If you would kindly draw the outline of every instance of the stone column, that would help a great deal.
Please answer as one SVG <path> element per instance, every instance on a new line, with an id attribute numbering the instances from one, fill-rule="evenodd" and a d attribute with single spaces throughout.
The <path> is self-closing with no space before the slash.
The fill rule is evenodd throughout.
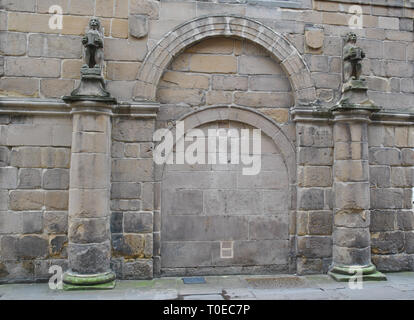
<path id="1" fill-rule="evenodd" d="M 111 104 L 107 102 L 95 101 L 74 101 L 71 103 L 73 118 L 73 125 L 70 176 L 69 199 L 69 245 L 68 249 L 69 271 L 63 276 L 64 289 L 68 290 L 79 289 L 109 289 L 115 286 L 115 275 L 110 269 L 111 248 L 110 239 L 110 183 L 111 167 L 110 163 L 111 127 Z"/>
<path id="2" fill-rule="evenodd" d="M 358 272 L 366 280 L 386 280 L 385 276 L 378 272 L 371 262 L 370 229 L 370 195 L 368 149 L 368 124 L 371 111 L 363 108 L 339 108 L 333 111 L 334 119 L 334 198 L 333 249 L 333 262 L 329 273 L 336 281 L 347 281 Z"/>

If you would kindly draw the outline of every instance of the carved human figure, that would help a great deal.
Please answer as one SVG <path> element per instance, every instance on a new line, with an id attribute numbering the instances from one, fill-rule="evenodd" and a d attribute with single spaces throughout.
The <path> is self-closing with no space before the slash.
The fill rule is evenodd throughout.
<path id="1" fill-rule="evenodd" d="M 361 48 L 356 45 L 357 37 L 355 33 L 351 32 L 346 35 L 346 43 L 343 49 L 343 63 L 344 83 L 345 83 L 351 80 L 359 80 L 362 70 L 362 65 L 361 61 L 365 58 L 365 54 Z"/>
<path id="2" fill-rule="evenodd" d="M 85 47 L 84 54 L 84 60 L 85 64 L 82 68 L 88 67 L 90 68 L 102 66 L 103 58 L 103 33 L 101 29 L 101 25 L 98 19 L 92 18 L 89 22 L 89 29 L 85 35 L 82 39 L 82 43 Z"/>

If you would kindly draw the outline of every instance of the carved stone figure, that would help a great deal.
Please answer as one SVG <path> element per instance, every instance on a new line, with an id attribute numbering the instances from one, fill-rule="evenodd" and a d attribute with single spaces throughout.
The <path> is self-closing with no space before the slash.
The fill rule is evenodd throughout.
<path id="1" fill-rule="evenodd" d="M 344 63 L 343 67 L 344 79 L 344 84 L 352 80 L 359 80 L 362 70 L 362 66 L 361 61 L 365 58 L 365 54 L 361 48 L 356 45 L 357 37 L 355 33 L 351 32 L 346 35 L 346 43 L 343 49 L 343 57 Z"/>
<path id="2" fill-rule="evenodd" d="M 87 68 L 101 67 L 103 60 L 103 34 L 99 20 L 95 18 L 92 18 L 89 23 L 89 29 L 85 35 L 82 39 L 82 43 L 85 47 L 84 54 L 84 60 L 85 64 L 83 68 L 89 67 Z"/>

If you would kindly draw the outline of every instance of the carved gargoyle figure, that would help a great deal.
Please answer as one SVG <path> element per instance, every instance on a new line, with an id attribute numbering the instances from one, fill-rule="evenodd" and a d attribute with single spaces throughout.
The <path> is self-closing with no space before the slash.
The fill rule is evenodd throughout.
<path id="1" fill-rule="evenodd" d="M 346 37 L 346 43 L 343 49 L 343 58 L 344 62 L 343 62 L 344 84 L 351 80 L 359 80 L 362 70 L 362 65 L 361 61 L 365 58 L 365 54 L 361 48 L 356 45 L 357 40 L 357 36 L 354 32 L 349 32 Z"/>
<path id="2" fill-rule="evenodd" d="M 84 59 L 85 65 L 83 65 L 83 68 L 91 68 L 98 67 L 102 66 L 103 60 L 103 33 L 101 29 L 100 21 L 96 18 L 92 18 L 89 22 L 89 29 L 85 35 L 82 39 L 82 43 L 85 47 L 84 54 Z"/>

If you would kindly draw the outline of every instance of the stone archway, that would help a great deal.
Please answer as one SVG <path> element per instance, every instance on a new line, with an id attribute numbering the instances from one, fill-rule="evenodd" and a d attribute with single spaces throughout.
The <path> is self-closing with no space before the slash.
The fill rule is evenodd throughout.
<path id="1" fill-rule="evenodd" d="M 176 275 L 254 273 L 287 273 L 294 267 L 290 258 L 296 254 L 291 240 L 294 236 L 295 211 L 292 190 L 296 180 L 296 163 L 294 147 L 276 123 L 265 116 L 249 108 L 239 107 L 208 107 L 190 113 L 179 119 L 184 122 L 185 132 L 196 128 L 205 130 L 216 126 L 234 128 L 257 128 L 261 130 L 263 150 L 262 159 L 262 171 L 256 176 L 241 176 L 239 166 L 178 165 L 174 164 L 164 165 L 161 190 L 161 275 Z M 232 258 L 223 258 L 221 248 L 226 245 L 231 246 Z M 176 128 L 171 128 L 174 135 Z"/>
<path id="2" fill-rule="evenodd" d="M 215 15 L 215 16 L 200 17 L 182 24 L 166 34 L 148 54 L 145 59 L 139 71 L 136 85 L 134 91 L 135 100 L 155 100 L 157 86 L 163 73 L 172 60 L 187 47 L 204 39 L 218 36 L 233 37 L 249 40 L 265 48 L 278 63 L 282 66 L 288 77 L 292 87 L 296 104 L 310 104 L 316 100 L 316 91 L 308 67 L 298 51 L 285 37 L 259 22 L 252 19 L 238 16 Z"/>

